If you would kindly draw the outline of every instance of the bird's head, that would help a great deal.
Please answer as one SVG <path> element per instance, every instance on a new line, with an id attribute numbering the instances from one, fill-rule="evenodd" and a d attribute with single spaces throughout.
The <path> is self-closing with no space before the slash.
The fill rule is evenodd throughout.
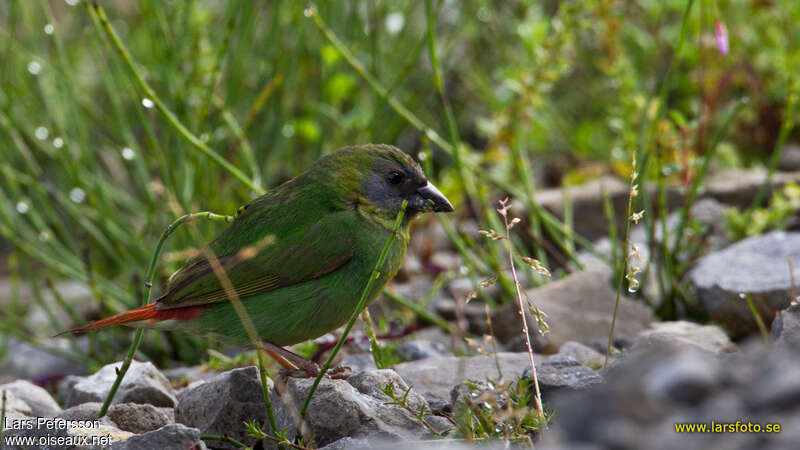
<path id="1" fill-rule="evenodd" d="M 383 223 L 393 222 L 401 207 L 403 200 L 408 200 L 406 215 L 408 220 L 422 212 L 453 212 L 453 207 L 449 201 L 425 176 L 419 164 L 403 151 L 393 146 L 369 144 L 341 149 L 327 156 L 323 165 L 329 166 L 336 175 L 338 186 L 345 186 L 348 201 L 353 202 L 362 213 L 369 215 Z"/>

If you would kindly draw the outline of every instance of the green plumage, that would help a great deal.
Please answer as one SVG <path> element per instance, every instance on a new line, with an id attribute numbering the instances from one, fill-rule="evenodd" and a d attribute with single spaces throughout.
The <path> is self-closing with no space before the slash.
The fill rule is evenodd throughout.
<path id="1" fill-rule="evenodd" d="M 366 145 L 342 149 L 319 160 L 306 172 L 251 202 L 231 224 L 209 246 L 240 298 L 261 339 L 280 346 L 293 344 L 322 335 L 339 327 L 352 315 L 382 248 L 392 232 L 391 228 L 403 200 L 409 200 L 409 208 L 369 299 L 373 300 L 401 266 L 408 242 L 409 223 L 418 212 L 452 211 L 450 204 L 425 178 L 418 164 L 399 149 L 383 145 Z M 195 307 L 190 319 L 150 320 L 131 325 L 167 329 L 175 329 L 207 335 L 235 344 L 248 344 L 249 339 L 211 264 L 205 256 L 199 256 L 188 262 L 171 277 L 164 295 L 157 300 L 155 310 Z"/>

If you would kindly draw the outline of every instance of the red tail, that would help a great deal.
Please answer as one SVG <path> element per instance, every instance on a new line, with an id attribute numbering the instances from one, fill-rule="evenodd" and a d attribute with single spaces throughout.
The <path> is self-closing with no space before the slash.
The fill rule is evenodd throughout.
<path id="1" fill-rule="evenodd" d="M 56 336 L 68 333 L 76 333 L 102 329 L 113 326 L 132 322 L 157 318 L 162 311 L 154 310 L 155 302 L 133 310 L 128 311 L 109 317 L 92 322 L 85 325 L 67 330 L 57 334 Z"/>

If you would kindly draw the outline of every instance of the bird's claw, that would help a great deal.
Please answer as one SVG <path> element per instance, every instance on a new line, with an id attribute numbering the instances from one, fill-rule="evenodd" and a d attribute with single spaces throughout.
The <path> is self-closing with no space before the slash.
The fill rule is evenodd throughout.
<path id="1" fill-rule="evenodd" d="M 284 368 L 279 371 L 279 376 L 285 379 L 290 377 L 295 378 L 314 378 L 318 376 L 320 369 L 318 365 L 314 364 L 313 366 L 309 365 L 298 369 L 294 369 Z M 337 365 L 326 372 L 324 377 L 332 379 L 345 380 L 351 376 L 353 372 L 351 368 L 347 366 Z"/>

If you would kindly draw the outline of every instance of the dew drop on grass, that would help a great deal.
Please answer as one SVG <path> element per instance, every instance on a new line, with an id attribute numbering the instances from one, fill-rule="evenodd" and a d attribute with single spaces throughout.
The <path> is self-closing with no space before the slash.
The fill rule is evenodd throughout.
<path id="1" fill-rule="evenodd" d="M 29 208 L 29 207 L 27 203 L 23 201 L 19 201 L 16 205 L 16 209 L 18 213 L 22 214 L 26 214 L 28 212 Z"/>
<path id="2" fill-rule="evenodd" d="M 41 64 L 36 61 L 32 61 L 28 64 L 27 68 L 28 72 L 33 75 L 38 75 L 41 71 Z"/>
<path id="3" fill-rule="evenodd" d="M 51 239 L 51 235 L 49 231 L 45 230 L 44 230 L 39 233 L 38 238 L 41 242 L 46 242 L 50 240 Z"/>
<path id="4" fill-rule="evenodd" d="M 309 18 L 312 16 L 313 12 L 311 7 L 308 7 L 304 9 L 304 16 L 308 18 Z"/>
<path id="5" fill-rule="evenodd" d="M 54 27 L 53 25 L 48 23 L 44 26 L 44 30 L 45 34 L 50 35 L 52 35 L 54 32 Z"/>
<path id="6" fill-rule="evenodd" d="M 35 129 L 34 134 L 36 138 L 40 140 L 44 140 L 48 138 L 49 133 L 47 128 L 43 126 L 40 126 Z"/>
<path id="7" fill-rule="evenodd" d="M 286 138 L 291 138 L 295 133 L 294 125 L 293 127 L 291 124 L 287 124 L 282 127 L 282 135 Z"/>
<path id="8" fill-rule="evenodd" d="M 141 102 L 144 107 L 148 109 L 152 108 L 154 106 L 154 102 L 151 99 L 144 97 Z"/>
<path id="9" fill-rule="evenodd" d="M 121 154 L 124 160 L 130 160 L 134 159 L 136 155 L 134 151 L 130 148 L 126 147 L 122 149 Z"/>
<path id="10" fill-rule="evenodd" d="M 66 3 L 71 6 L 74 6 L 78 4 L 79 0 L 65 0 L 65 4 Z"/>
<path id="11" fill-rule="evenodd" d="M 400 32 L 403 27 L 405 22 L 405 18 L 403 14 L 399 12 L 394 12 L 389 14 L 388 14 L 385 20 L 385 25 L 386 29 L 389 34 L 394 35 Z"/>
<path id="12" fill-rule="evenodd" d="M 71 190 L 70 191 L 69 196 L 72 201 L 76 203 L 82 203 L 85 199 L 86 196 L 85 191 L 78 187 L 76 187 Z"/>
<path id="13" fill-rule="evenodd" d="M 58 137 L 53 140 L 53 146 L 56 148 L 62 148 L 64 144 L 64 142 L 62 138 Z"/>
<path id="14" fill-rule="evenodd" d="M 739 294 L 738 292 L 738 297 L 743 300 L 745 300 L 747 296 L 745 293 L 741 292 Z"/>

